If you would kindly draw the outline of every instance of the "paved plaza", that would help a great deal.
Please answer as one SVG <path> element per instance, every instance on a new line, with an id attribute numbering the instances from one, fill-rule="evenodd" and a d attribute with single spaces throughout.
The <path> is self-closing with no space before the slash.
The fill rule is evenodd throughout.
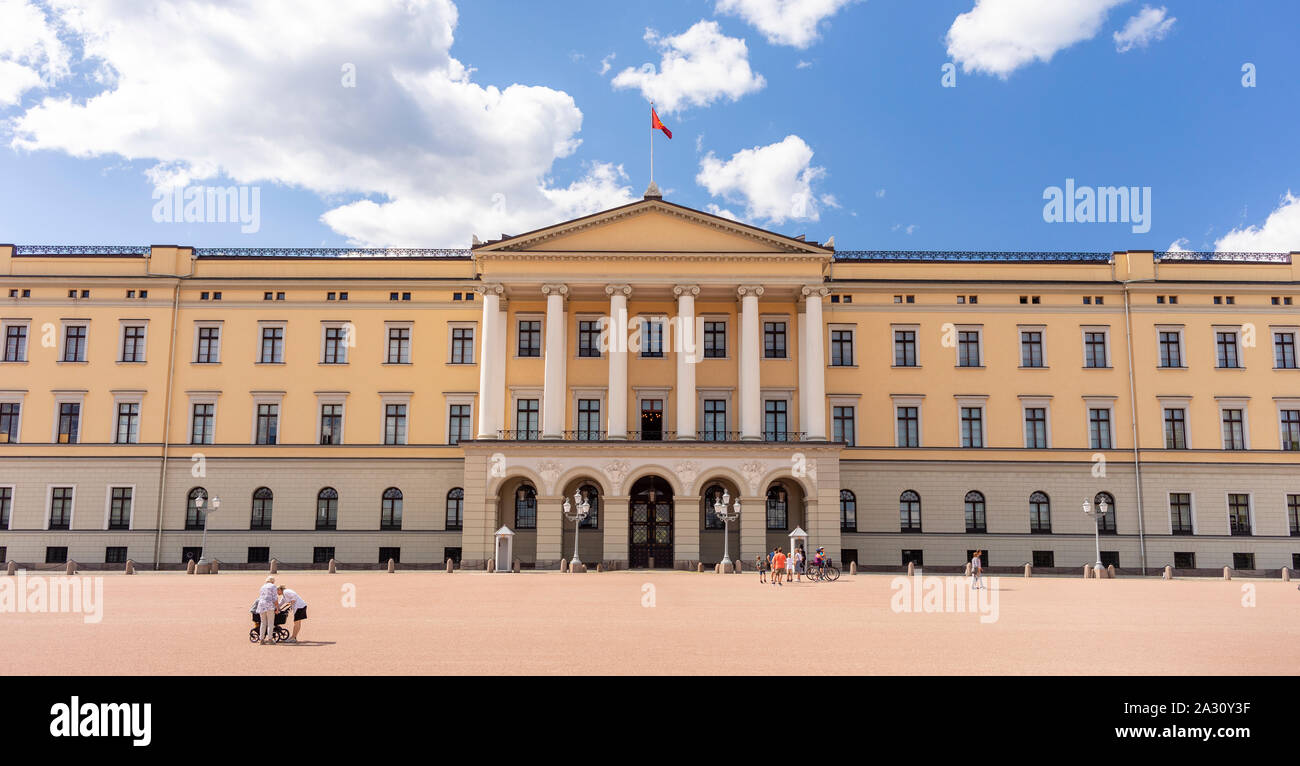
<path id="1" fill-rule="evenodd" d="M 9 674 L 785 674 L 795 670 L 815 674 L 1292 674 L 1300 590 L 1280 580 L 1086 580 L 1060 577 L 988 577 L 989 591 L 960 612 L 924 612 L 926 588 L 933 588 L 930 608 L 942 607 L 941 577 L 904 591 L 893 575 L 860 575 L 825 584 L 760 585 L 754 573 L 727 576 L 674 571 L 628 571 L 571 575 L 554 572 L 514 574 L 355 571 L 335 573 L 282 571 L 276 581 L 297 590 L 310 604 L 299 645 L 251 645 L 249 609 L 266 574 L 243 572 L 191 577 L 178 573 L 104 574 L 102 621 L 89 623 L 81 613 L 0 612 L 0 673 Z M 971 595 L 964 580 L 955 589 Z"/>

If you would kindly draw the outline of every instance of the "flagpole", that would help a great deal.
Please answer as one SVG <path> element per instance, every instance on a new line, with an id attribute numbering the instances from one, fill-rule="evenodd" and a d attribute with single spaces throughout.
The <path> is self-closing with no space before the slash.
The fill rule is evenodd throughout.
<path id="1" fill-rule="evenodd" d="M 650 180 L 652 184 L 654 182 L 653 165 L 654 160 L 653 143 L 654 134 L 653 119 L 650 131 Z M 653 113 L 654 101 L 651 102 L 652 110 L 652 115 Z"/>

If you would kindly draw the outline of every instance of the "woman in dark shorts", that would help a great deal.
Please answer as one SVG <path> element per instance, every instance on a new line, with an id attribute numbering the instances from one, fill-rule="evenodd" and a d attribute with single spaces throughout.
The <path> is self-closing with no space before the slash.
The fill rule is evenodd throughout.
<path id="1" fill-rule="evenodd" d="M 299 634 L 302 624 L 307 618 L 307 603 L 294 591 L 280 584 L 277 589 L 281 598 L 279 605 L 280 611 L 294 610 L 294 615 L 291 636 L 285 643 L 297 643 Z"/>

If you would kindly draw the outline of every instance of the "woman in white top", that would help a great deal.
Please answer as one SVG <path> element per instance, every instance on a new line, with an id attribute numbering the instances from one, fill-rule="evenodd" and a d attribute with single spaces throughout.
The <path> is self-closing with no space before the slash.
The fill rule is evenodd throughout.
<path id="1" fill-rule="evenodd" d="M 260 590 L 256 607 L 260 622 L 260 643 L 265 644 L 270 641 L 274 630 L 274 620 L 278 597 L 278 592 L 274 584 L 275 578 L 269 575 Z"/>

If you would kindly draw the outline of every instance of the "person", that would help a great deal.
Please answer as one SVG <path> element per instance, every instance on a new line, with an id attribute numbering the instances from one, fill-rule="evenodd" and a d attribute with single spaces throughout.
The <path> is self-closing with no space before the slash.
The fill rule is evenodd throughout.
<path id="1" fill-rule="evenodd" d="M 980 589 L 984 587 L 982 583 L 982 577 L 981 550 L 976 550 L 973 555 L 971 561 L 972 589 Z"/>
<path id="2" fill-rule="evenodd" d="M 276 613 L 277 595 L 274 576 L 268 576 L 260 589 L 256 609 L 260 623 L 260 644 L 266 644 L 271 641 L 274 630 L 274 621 Z"/>
<path id="3" fill-rule="evenodd" d="M 756 556 L 755 566 L 760 575 L 760 583 L 765 583 L 767 580 L 767 576 L 765 566 L 765 562 L 763 557 L 761 554 Z"/>
<path id="4" fill-rule="evenodd" d="M 787 582 L 792 582 L 794 577 L 796 558 L 796 552 L 792 551 L 786 558 L 786 563 L 784 579 Z"/>
<path id="5" fill-rule="evenodd" d="M 814 555 L 813 562 L 813 566 L 817 567 L 820 571 L 825 566 L 826 562 L 825 550 L 824 546 L 819 546 Z"/>
<path id="6" fill-rule="evenodd" d="M 298 593 L 280 584 L 277 588 L 280 598 L 278 609 L 282 611 L 294 610 L 291 636 L 286 643 L 297 643 L 299 633 L 303 623 L 307 618 L 307 604 Z"/>
<path id="7" fill-rule="evenodd" d="M 786 564 L 786 556 L 783 552 L 781 547 L 778 546 L 775 550 L 773 561 L 773 584 L 777 586 L 782 586 L 781 573 L 784 572 Z"/>
<path id="8" fill-rule="evenodd" d="M 803 545 L 797 547 L 794 556 L 795 560 L 794 571 L 796 582 L 801 582 L 801 578 L 805 568 L 805 558 Z"/>

